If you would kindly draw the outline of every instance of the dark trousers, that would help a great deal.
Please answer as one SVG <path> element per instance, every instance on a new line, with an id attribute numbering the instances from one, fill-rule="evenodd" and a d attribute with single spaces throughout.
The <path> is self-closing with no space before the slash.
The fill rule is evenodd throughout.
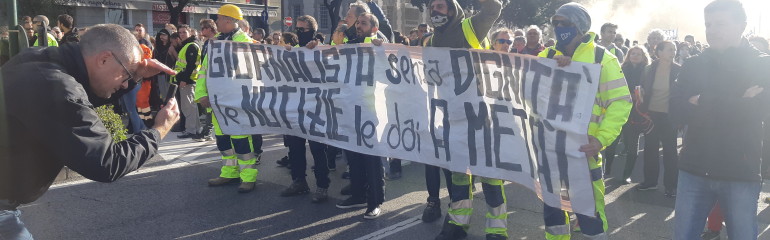
<path id="1" fill-rule="evenodd" d="M 214 114 L 212 112 L 204 111 L 204 118 L 202 122 L 201 123 L 202 128 L 201 133 L 200 133 L 202 137 L 210 136 L 213 130 L 212 114 Z"/>
<path id="2" fill-rule="evenodd" d="M 603 157 L 605 171 L 605 175 L 609 175 L 611 171 L 611 168 L 615 160 L 616 150 L 619 140 L 622 140 L 626 157 L 626 164 L 623 172 L 622 179 L 626 179 L 629 178 L 633 171 L 638 155 L 638 146 L 640 131 L 629 124 L 626 124 L 623 128 L 620 136 L 609 146 L 605 150 Z"/>
<path id="3" fill-rule="evenodd" d="M 441 187 L 441 179 L 440 181 L 441 170 L 443 170 L 446 183 L 447 187 L 452 183 L 451 174 L 452 174 L 449 170 L 430 165 L 425 165 L 425 177 L 428 193 L 429 195 L 427 199 L 428 202 L 433 202 L 440 203 L 439 191 Z M 451 195 L 452 188 L 448 187 L 449 194 Z"/>
<path id="4" fill-rule="evenodd" d="M 252 150 L 257 157 L 259 157 L 263 152 L 262 148 L 263 142 L 263 136 L 260 134 L 254 134 L 256 135 L 251 135 L 252 139 Z"/>
<path id="5" fill-rule="evenodd" d="M 328 168 L 331 169 L 336 169 L 336 161 L 337 157 L 341 151 L 339 148 L 331 146 L 332 145 L 327 145 L 326 152 L 326 157 L 328 161 Z"/>
<path id="6" fill-rule="evenodd" d="M 348 163 L 350 167 L 351 187 L 352 197 L 358 199 L 366 199 L 368 207 L 371 208 L 381 205 L 384 201 L 384 192 L 385 188 L 384 175 L 384 169 L 380 157 L 360 153 L 351 151 L 345 150 L 346 157 L 348 158 Z"/>
<path id="7" fill-rule="evenodd" d="M 328 163 L 326 153 L 326 145 L 314 141 L 310 141 L 300 137 L 285 135 L 285 142 L 288 146 L 289 150 L 289 156 L 292 179 L 296 180 L 300 179 L 304 180 L 306 176 L 306 169 L 307 165 L 306 156 L 306 149 L 305 145 L 306 141 L 309 142 L 310 151 L 314 161 L 315 166 L 314 171 L 317 187 L 322 188 L 328 188 L 330 184 Z"/>
<path id="8" fill-rule="evenodd" d="M 637 129 L 633 127 L 628 126 L 623 128 L 622 133 L 625 149 L 626 155 L 626 164 L 624 168 L 622 179 L 626 179 L 630 177 L 636 164 L 636 161 L 638 157 L 638 151 L 639 139 L 641 132 Z"/>
<path id="9" fill-rule="evenodd" d="M 659 155 L 660 157 L 659 149 L 662 144 L 663 152 L 664 176 L 664 185 L 667 190 L 675 190 L 677 186 L 678 172 L 678 159 L 676 147 L 677 132 L 673 128 L 668 118 L 668 113 L 648 112 L 654 124 L 654 127 L 651 133 L 645 135 L 644 160 L 644 183 L 649 184 L 657 185 L 660 170 Z"/>
<path id="10" fill-rule="evenodd" d="M 401 164 L 402 160 L 397 158 L 390 158 L 388 159 L 389 169 L 389 174 L 400 173 L 402 172 L 402 168 Z"/>

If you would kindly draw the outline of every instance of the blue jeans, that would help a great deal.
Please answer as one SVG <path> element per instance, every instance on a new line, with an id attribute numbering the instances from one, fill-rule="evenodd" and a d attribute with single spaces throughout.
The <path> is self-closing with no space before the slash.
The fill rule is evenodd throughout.
<path id="1" fill-rule="evenodd" d="M 761 188 L 761 182 L 748 182 L 716 180 L 698 176 L 679 170 L 677 194 L 675 206 L 675 216 L 674 239 L 679 240 L 699 239 L 709 213 L 717 201 L 718 201 L 725 217 L 725 221 L 729 239 L 757 239 L 758 235 L 757 212 L 759 195 Z"/>
<path id="2" fill-rule="evenodd" d="M 133 134 L 137 134 L 146 128 L 137 111 L 136 100 L 137 102 L 137 94 L 141 87 L 141 82 L 135 86 L 132 90 L 121 97 L 124 106 L 124 110 L 125 110 L 129 117 L 129 133 Z"/>
<path id="3" fill-rule="evenodd" d="M 0 239 L 5 240 L 21 240 L 34 239 L 30 233 L 26 228 L 21 220 L 19 216 L 21 214 L 19 210 L 0 210 Z"/>

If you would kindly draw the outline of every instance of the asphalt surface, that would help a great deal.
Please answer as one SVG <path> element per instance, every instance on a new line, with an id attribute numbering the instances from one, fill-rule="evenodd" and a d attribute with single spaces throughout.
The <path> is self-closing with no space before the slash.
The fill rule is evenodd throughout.
<path id="1" fill-rule="evenodd" d="M 58 183 L 43 197 L 34 203 L 21 207 L 23 220 L 36 239 L 433 239 L 441 228 L 441 221 L 423 223 L 420 218 L 427 196 L 424 178 L 424 167 L 420 164 L 412 163 L 403 167 L 403 178 L 386 182 L 386 202 L 383 206 L 383 214 L 375 220 L 363 220 L 364 209 L 337 209 L 334 205 L 346 197 L 338 193 L 349 181 L 340 178 L 346 162 L 338 160 L 338 170 L 331 173 L 330 200 L 317 205 L 310 203 L 311 195 L 284 198 L 278 194 L 292 182 L 288 169 L 279 167 L 275 162 L 287 153 L 279 136 L 266 136 L 256 190 L 245 194 L 237 194 L 237 185 L 218 187 L 207 187 L 206 180 L 219 174 L 219 154 L 213 142 L 198 143 L 170 136 L 161 146 L 161 156 L 151 160 L 140 170 L 110 184 L 75 179 Z M 614 239 L 670 239 L 673 231 L 674 199 L 664 197 L 662 185 L 657 191 L 638 192 L 632 188 L 641 180 L 641 154 L 632 179 L 635 184 L 619 185 L 608 176 L 606 198 L 610 237 Z M 505 189 L 509 214 L 508 224 L 510 239 L 544 239 L 542 204 L 535 194 L 523 187 L 509 183 Z M 486 209 L 480 183 L 476 183 L 474 214 L 468 239 L 484 239 L 484 216 Z M 760 239 L 770 239 L 770 211 L 767 204 L 760 202 L 758 210 L 759 218 Z M 613 174 L 620 174 L 625 161 L 620 156 L 614 165 Z M 449 201 L 446 190 L 441 189 L 442 207 L 445 213 Z M 308 168 L 308 182 L 313 190 L 315 183 L 312 173 Z M 765 184 L 761 198 L 770 196 L 770 188 Z M 573 239 L 585 239 L 578 233 L 573 233 Z"/>

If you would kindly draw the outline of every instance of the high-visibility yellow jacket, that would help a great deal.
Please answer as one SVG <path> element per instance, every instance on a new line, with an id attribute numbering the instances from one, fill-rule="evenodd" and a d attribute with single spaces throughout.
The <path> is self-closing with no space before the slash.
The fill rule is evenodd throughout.
<path id="1" fill-rule="evenodd" d="M 56 39 L 52 34 L 48 33 L 46 34 L 47 42 L 49 47 L 56 46 L 57 48 L 59 44 L 58 43 Z M 40 46 L 39 42 L 40 38 L 39 35 L 38 37 L 34 43 L 33 46 Z M 37 34 L 36 35 L 37 37 Z"/>
<path id="2" fill-rule="evenodd" d="M 175 65 L 174 70 L 178 72 L 178 74 L 171 77 L 170 81 L 173 83 L 177 83 L 179 81 L 187 82 L 188 84 L 192 84 L 196 83 L 198 77 L 198 73 L 201 67 L 201 49 L 197 42 L 193 41 L 189 41 L 179 52 L 178 55 L 178 59 Z M 188 64 L 194 64 L 194 68 L 189 70 L 185 71 L 188 67 Z M 194 56 L 196 59 L 187 59 L 187 56 Z M 189 51 L 198 51 L 196 52 L 188 52 Z M 192 70 L 192 72 L 188 71 Z"/>
<path id="3" fill-rule="evenodd" d="M 623 126 L 626 122 L 632 107 L 631 96 L 626 80 L 619 63 L 616 57 L 607 51 L 597 51 L 594 40 L 597 34 L 590 32 L 584 36 L 581 43 L 576 49 L 572 57 L 572 61 L 589 63 L 595 63 L 597 59 L 601 59 L 601 68 L 599 88 L 592 111 L 591 121 L 589 125 L 588 134 L 597 138 L 601 143 L 603 148 L 610 145 L 619 135 Z M 553 56 L 564 55 L 553 47 L 549 47 L 540 53 L 538 56 L 552 58 Z M 597 57 L 596 53 L 603 53 L 604 57 Z"/>
<path id="4" fill-rule="evenodd" d="M 195 99 L 197 102 L 200 98 L 208 96 L 207 84 L 206 79 L 206 75 L 208 67 L 208 56 L 211 52 L 209 48 L 205 57 L 204 55 L 200 70 L 198 72 L 198 77 L 195 90 Z M 244 32 L 237 28 L 237 31 L 231 35 L 225 36 L 220 33 L 215 36 L 218 40 L 231 40 L 237 42 L 247 42 L 251 43 L 252 39 Z"/>

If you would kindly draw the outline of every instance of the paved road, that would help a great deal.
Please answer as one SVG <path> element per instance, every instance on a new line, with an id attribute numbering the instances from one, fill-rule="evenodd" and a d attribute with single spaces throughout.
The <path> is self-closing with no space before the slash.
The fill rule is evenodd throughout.
<path id="1" fill-rule="evenodd" d="M 348 181 L 340 178 L 341 170 L 333 172 L 329 203 L 310 204 L 310 195 L 288 198 L 279 197 L 279 192 L 291 183 L 288 169 L 278 167 L 275 161 L 287 153 L 279 138 L 272 136 L 266 138 L 263 157 L 259 170 L 257 189 L 253 193 L 241 194 L 236 192 L 237 185 L 213 188 L 206 187 L 206 180 L 217 175 L 219 167 L 218 153 L 212 143 L 205 144 L 171 138 L 162 144 L 161 157 L 152 160 L 139 171 L 111 184 L 80 180 L 58 183 L 42 198 L 32 204 L 21 207 L 23 214 L 22 218 L 37 239 L 431 239 L 440 231 L 441 223 L 423 223 L 419 220 L 427 195 L 423 176 L 424 166 L 415 163 L 405 166 L 403 179 L 386 182 L 386 201 L 383 214 L 376 220 L 363 220 L 363 209 L 346 210 L 334 208 L 334 204 L 344 198 L 338 191 Z M 662 191 L 638 192 L 632 189 L 635 184 L 618 186 L 609 179 L 606 199 L 611 239 L 671 239 L 674 200 L 664 197 Z M 515 184 L 507 184 L 505 190 L 508 201 L 509 221 L 508 221 L 510 239 L 543 239 L 542 204 L 532 192 Z M 469 239 L 483 239 L 484 215 L 486 211 L 480 185 L 477 184 L 474 204 L 475 212 L 472 221 L 475 225 L 469 232 Z M 770 211 L 767 204 L 761 202 L 757 210 L 760 215 L 760 239 L 770 239 Z M 613 171 L 620 174 L 623 161 L 621 157 Z M 444 211 L 448 200 L 446 191 L 441 190 Z M 641 176 L 639 164 L 632 179 L 638 182 Z M 770 196 L 770 187 L 765 186 L 762 197 Z M 314 185 L 313 173 L 308 172 L 310 185 Z M 574 239 L 584 239 L 578 234 L 573 234 Z M 344 166 L 344 161 L 339 161 L 337 166 Z"/>

